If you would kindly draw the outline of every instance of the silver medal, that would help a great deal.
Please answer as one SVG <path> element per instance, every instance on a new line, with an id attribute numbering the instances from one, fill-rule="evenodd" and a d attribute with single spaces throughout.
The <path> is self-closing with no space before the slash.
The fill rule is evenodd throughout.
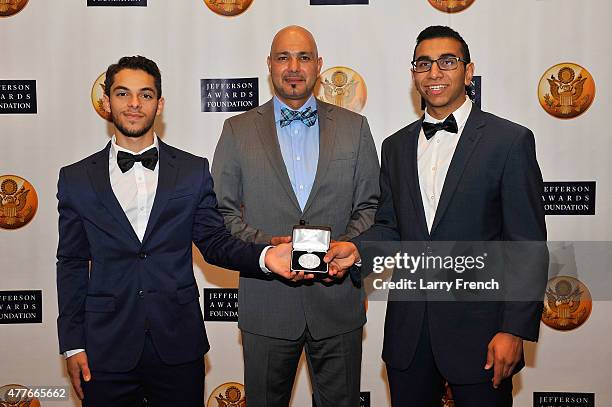
<path id="1" fill-rule="evenodd" d="M 311 253 L 307 253 L 302 255 L 298 258 L 298 263 L 303 267 L 306 269 L 312 269 L 316 268 L 320 265 L 321 261 L 319 257 L 316 255 Z"/>

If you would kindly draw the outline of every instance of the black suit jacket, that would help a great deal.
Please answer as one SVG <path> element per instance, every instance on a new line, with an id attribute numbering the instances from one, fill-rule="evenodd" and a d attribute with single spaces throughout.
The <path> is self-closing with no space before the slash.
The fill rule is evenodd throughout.
<path id="1" fill-rule="evenodd" d="M 160 141 L 158 184 L 154 202 L 144 237 L 141 243 L 112 191 L 109 175 L 109 144 L 101 151 L 81 161 L 61 169 L 58 182 L 59 240 L 57 255 L 57 280 L 59 315 L 57 320 L 60 352 L 80 348 L 86 349 L 91 370 L 116 372 L 129 370 L 137 364 L 144 344 L 145 330 L 149 329 L 158 352 L 163 361 L 169 364 L 185 363 L 202 357 L 209 348 L 198 299 L 199 291 L 194 278 L 192 263 L 192 241 L 209 263 L 251 274 L 262 273 L 257 262 L 264 246 L 245 243 L 231 236 L 225 227 L 219 212 L 207 160 L 174 148 Z"/>
<path id="2" fill-rule="evenodd" d="M 546 229 L 541 201 L 542 177 L 536 160 L 534 136 L 529 129 L 480 110 L 473 106 L 449 167 L 431 231 L 427 229 L 419 184 L 417 165 L 417 143 L 422 123 L 422 118 L 397 132 L 385 140 L 382 147 L 380 184 L 381 198 L 373 227 L 357 238 L 354 242 L 395 240 L 410 241 L 546 241 Z M 497 332 L 505 331 L 529 340 L 537 340 L 542 302 L 432 302 L 396 301 L 388 303 L 385 324 L 383 359 L 393 368 L 404 369 L 410 365 L 419 339 L 424 315 L 428 316 L 432 346 L 438 367 L 448 380 L 454 383 L 473 383 L 482 382 L 492 377 L 492 371 L 484 371 L 488 343 Z M 547 267 L 542 262 L 537 269 L 528 272 L 537 274 L 536 278 L 530 275 L 530 281 L 536 281 L 543 294 L 547 273 Z"/>

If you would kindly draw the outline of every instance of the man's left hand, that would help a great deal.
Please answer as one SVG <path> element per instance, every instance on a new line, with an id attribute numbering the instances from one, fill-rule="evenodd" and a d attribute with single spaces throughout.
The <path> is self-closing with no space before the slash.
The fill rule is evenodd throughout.
<path id="1" fill-rule="evenodd" d="M 275 246 L 279 245 L 283 243 L 287 243 L 291 242 L 292 238 L 292 236 L 275 236 L 270 239 L 270 244 L 274 246 Z"/>
<path id="2" fill-rule="evenodd" d="M 268 269 L 274 273 L 287 279 L 296 282 L 305 279 L 311 279 L 315 276 L 311 274 L 305 274 L 302 270 L 298 273 L 290 270 L 292 247 L 292 243 L 284 243 L 277 246 L 269 248 L 265 256 L 265 264 Z"/>
<path id="3" fill-rule="evenodd" d="M 503 379 L 510 377 L 514 369 L 521 359 L 523 348 L 523 341 L 521 338 L 505 332 L 499 332 L 493 337 L 488 346 L 487 359 L 484 367 L 485 371 L 494 368 L 493 387 L 497 389 Z"/>

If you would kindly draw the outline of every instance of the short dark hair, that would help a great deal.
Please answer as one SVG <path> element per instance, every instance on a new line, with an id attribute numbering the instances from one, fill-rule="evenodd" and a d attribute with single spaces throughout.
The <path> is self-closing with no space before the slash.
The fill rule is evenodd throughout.
<path id="1" fill-rule="evenodd" d="M 451 38 L 455 39 L 460 42 L 463 55 L 463 59 L 469 63 L 471 62 L 470 54 L 468 45 L 458 32 L 447 26 L 429 26 L 419 33 L 417 37 L 416 44 L 413 54 L 413 60 L 416 56 L 416 49 L 421 42 L 425 40 L 439 38 Z"/>
<path id="2" fill-rule="evenodd" d="M 161 74 L 157 65 L 154 61 L 142 56 L 139 55 L 135 56 L 127 56 L 120 58 L 118 62 L 109 66 L 106 72 L 104 88 L 105 94 L 110 97 L 111 88 L 116 74 L 120 71 L 124 69 L 141 70 L 153 76 L 158 100 L 162 96 L 161 79 Z"/>

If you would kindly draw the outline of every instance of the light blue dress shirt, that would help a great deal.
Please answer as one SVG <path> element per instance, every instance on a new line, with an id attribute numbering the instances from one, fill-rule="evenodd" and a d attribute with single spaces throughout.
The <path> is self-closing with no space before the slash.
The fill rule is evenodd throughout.
<path id="1" fill-rule="evenodd" d="M 275 96 L 273 99 L 274 107 L 274 114 L 278 140 L 285 165 L 294 191 L 301 209 L 303 211 L 313 186 L 317 168 L 319 155 L 319 128 L 318 117 L 316 123 L 311 127 L 309 127 L 299 120 L 295 120 L 285 127 L 280 127 L 281 113 L 281 108 L 287 108 L 293 111 Z M 317 109 L 316 101 L 313 95 L 307 101 L 300 109 L 301 111 L 310 107 L 312 111 Z"/>

